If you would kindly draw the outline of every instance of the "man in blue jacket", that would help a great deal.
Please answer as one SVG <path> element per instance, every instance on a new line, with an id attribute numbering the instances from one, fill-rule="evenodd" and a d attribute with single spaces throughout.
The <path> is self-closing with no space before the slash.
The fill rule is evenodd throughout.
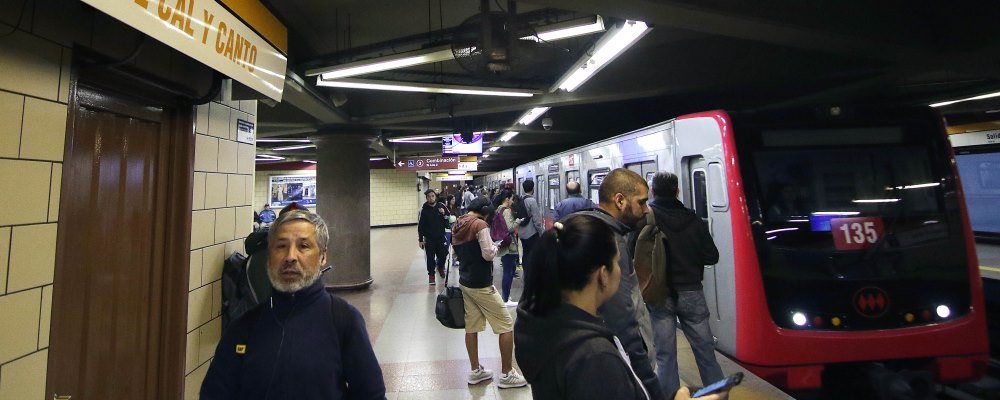
<path id="1" fill-rule="evenodd" d="M 271 298 L 238 319 L 224 332 L 201 388 L 201 400 L 240 400 L 295 399 L 300 400 L 385 399 L 385 387 L 381 371 L 367 334 L 364 321 L 357 309 L 327 292 L 320 278 L 326 261 L 329 236 L 327 225 L 318 215 L 305 211 L 293 211 L 281 215 L 274 223 L 268 235 L 268 276 L 274 288 Z"/>
<path id="2" fill-rule="evenodd" d="M 555 208 L 555 220 L 558 221 L 571 214 L 577 211 L 593 209 L 596 208 L 593 202 L 589 199 L 583 197 L 581 193 L 581 186 L 579 182 L 573 181 L 569 181 L 565 186 L 568 197 L 560 201 Z"/>

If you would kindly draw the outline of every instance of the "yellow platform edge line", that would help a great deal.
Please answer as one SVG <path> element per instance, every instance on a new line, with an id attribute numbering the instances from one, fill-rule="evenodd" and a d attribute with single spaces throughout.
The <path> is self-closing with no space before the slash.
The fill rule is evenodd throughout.
<path id="1" fill-rule="evenodd" d="M 980 267 L 981 270 L 985 270 L 993 272 L 1000 273 L 1000 268 L 995 267 L 981 266 Z"/>

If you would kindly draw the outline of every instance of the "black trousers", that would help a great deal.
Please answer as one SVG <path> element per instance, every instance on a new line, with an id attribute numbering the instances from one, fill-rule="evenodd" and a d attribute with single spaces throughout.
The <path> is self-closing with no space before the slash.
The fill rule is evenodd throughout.
<path id="1" fill-rule="evenodd" d="M 434 239 L 425 238 L 424 249 L 426 257 L 426 262 L 428 275 L 433 275 L 435 272 L 435 268 L 443 268 L 445 264 L 448 253 L 448 245 L 444 238 Z"/>

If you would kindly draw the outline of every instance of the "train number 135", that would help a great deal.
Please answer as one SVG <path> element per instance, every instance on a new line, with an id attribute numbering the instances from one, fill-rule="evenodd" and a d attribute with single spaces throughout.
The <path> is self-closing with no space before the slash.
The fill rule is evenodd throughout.
<path id="1" fill-rule="evenodd" d="M 881 217 L 861 217 L 857 218 L 836 218 L 831 220 L 831 225 L 835 247 L 837 250 L 859 250 L 869 248 L 879 241 L 883 234 L 883 225 Z"/>

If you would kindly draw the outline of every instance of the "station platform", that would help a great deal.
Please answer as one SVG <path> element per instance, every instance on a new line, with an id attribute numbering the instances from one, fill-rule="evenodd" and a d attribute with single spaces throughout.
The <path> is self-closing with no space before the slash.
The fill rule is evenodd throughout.
<path id="1" fill-rule="evenodd" d="M 499 389 L 495 382 L 467 385 L 466 376 L 470 368 L 464 344 L 464 331 L 445 328 L 434 317 L 435 296 L 443 289 L 441 278 L 436 285 L 428 285 L 423 251 L 417 247 L 416 227 L 375 228 L 371 231 L 372 273 L 374 282 L 369 290 L 336 293 L 358 308 L 364 316 L 373 347 L 384 374 L 388 400 L 405 400 L 422 399 L 447 400 L 460 399 L 503 400 L 533 399 L 529 388 Z M 754 376 L 718 352 L 717 357 L 726 375 L 742 370 L 746 376 L 742 384 L 731 392 L 730 398 L 745 399 L 791 399 L 788 395 Z M 500 360 L 497 336 L 488 328 L 478 336 L 481 365 L 499 374 Z M 685 382 L 701 383 L 692 355 L 682 333 L 678 332 L 680 378 Z M 523 285 L 522 279 L 518 278 L 514 281 L 511 298 L 519 299 Z M 452 270 L 452 286 L 457 279 L 457 270 Z M 500 274 L 495 274 L 495 286 L 500 287 Z M 514 307 L 507 310 L 516 318 Z"/>
<path id="2" fill-rule="evenodd" d="M 977 254 L 980 267 L 981 276 L 987 279 L 1000 280 L 1000 245 L 983 243 L 977 243 L 976 246 Z"/>

